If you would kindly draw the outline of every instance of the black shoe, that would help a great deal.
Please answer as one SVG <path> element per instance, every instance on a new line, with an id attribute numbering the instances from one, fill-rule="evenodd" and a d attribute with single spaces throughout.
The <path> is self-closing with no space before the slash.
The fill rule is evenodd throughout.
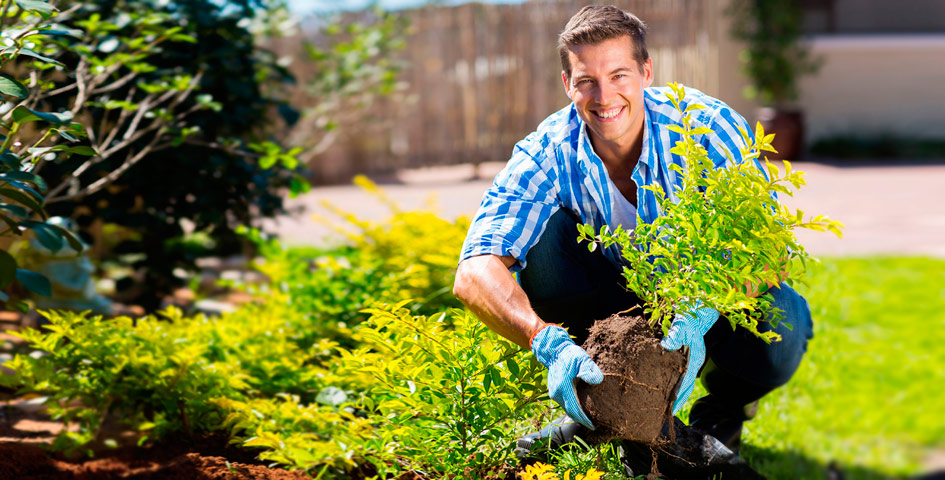
<path id="1" fill-rule="evenodd" d="M 517 458 L 521 460 L 533 459 L 538 460 L 547 460 L 548 452 L 559 448 L 564 445 L 573 442 L 575 438 L 587 436 L 585 435 L 591 430 L 566 416 L 554 420 L 537 432 L 518 438 L 514 452 Z"/>
<path id="2" fill-rule="evenodd" d="M 744 460 L 714 437 L 698 429 L 687 426 L 674 417 L 675 442 L 669 442 L 668 424 L 660 438 L 668 443 L 653 447 L 637 442 L 626 440 L 622 442 L 623 463 L 626 468 L 632 471 L 632 475 L 646 475 L 652 473 L 653 456 L 656 456 L 657 471 L 665 478 L 678 479 L 707 480 L 721 478 L 725 479 L 764 480 L 763 476 L 754 471 Z"/>
<path id="3" fill-rule="evenodd" d="M 758 401 L 754 401 L 740 409 L 733 410 L 715 402 L 712 395 L 701 398 L 694 403 L 690 413 L 690 426 L 706 432 L 720 441 L 731 450 L 737 454 L 741 446 L 741 438 L 744 422 L 754 417 L 757 411 Z"/>

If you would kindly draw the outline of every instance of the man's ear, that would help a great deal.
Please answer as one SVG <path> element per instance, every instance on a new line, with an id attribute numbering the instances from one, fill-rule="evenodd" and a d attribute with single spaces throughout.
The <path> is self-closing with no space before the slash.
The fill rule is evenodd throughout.
<path id="1" fill-rule="evenodd" d="M 644 87 L 648 87 L 652 85 L 654 78 L 652 60 L 652 56 L 646 60 L 643 65 L 643 69 L 644 83 L 645 83 Z"/>
<path id="2" fill-rule="evenodd" d="M 570 99 L 570 82 L 568 76 L 568 74 L 563 70 L 562 69 L 561 76 L 565 92 L 569 99 Z"/>

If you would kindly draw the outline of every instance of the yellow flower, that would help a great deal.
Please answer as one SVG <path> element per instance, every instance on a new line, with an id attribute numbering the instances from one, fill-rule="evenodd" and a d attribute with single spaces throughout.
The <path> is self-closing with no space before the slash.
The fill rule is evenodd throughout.
<path id="1" fill-rule="evenodd" d="M 524 472 L 518 473 L 522 480 L 559 480 L 553 469 L 552 465 L 545 464 L 538 462 L 536 464 L 526 467 Z"/>

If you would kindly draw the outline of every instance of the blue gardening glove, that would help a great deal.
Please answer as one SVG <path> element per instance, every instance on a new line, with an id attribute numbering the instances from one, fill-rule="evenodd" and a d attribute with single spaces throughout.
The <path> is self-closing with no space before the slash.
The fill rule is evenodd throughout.
<path id="1" fill-rule="evenodd" d="M 573 342 L 565 329 L 556 325 L 548 325 L 540 330 L 534 337 L 531 343 L 531 350 L 538 360 L 548 368 L 548 384 L 549 396 L 562 407 L 570 418 L 591 429 L 595 428 L 581 407 L 576 394 L 576 377 L 590 384 L 600 384 L 603 379 L 603 373 L 589 356 L 584 349 Z"/>
<path id="2" fill-rule="evenodd" d="M 689 347 L 688 365 L 673 405 L 673 415 L 677 413 L 686 402 L 693 390 L 696 377 L 705 359 L 705 351 L 704 336 L 720 316 L 716 310 L 706 307 L 694 309 L 692 313 L 676 314 L 668 332 L 661 342 L 662 346 L 668 350 L 675 351 L 685 345 Z"/>

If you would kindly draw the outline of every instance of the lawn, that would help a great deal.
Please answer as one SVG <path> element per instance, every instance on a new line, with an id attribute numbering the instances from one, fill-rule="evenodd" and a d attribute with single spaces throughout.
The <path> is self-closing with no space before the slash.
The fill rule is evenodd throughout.
<path id="1" fill-rule="evenodd" d="M 809 273 L 810 285 L 797 288 L 810 300 L 816 333 L 804 362 L 790 383 L 762 400 L 757 418 L 746 426 L 744 456 L 754 468 L 772 479 L 800 479 L 839 478 L 828 474 L 831 467 L 842 471 L 844 480 L 908 477 L 921 472 L 923 459 L 933 450 L 945 450 L 945 399 L 942 393 L 945 382 L 945 280 L 945 261 L 925 258 L 878 257 L 858 259 L 826 259 Z M 691 398 L 697 398 L 703 393 L 696 391 Z"/>

